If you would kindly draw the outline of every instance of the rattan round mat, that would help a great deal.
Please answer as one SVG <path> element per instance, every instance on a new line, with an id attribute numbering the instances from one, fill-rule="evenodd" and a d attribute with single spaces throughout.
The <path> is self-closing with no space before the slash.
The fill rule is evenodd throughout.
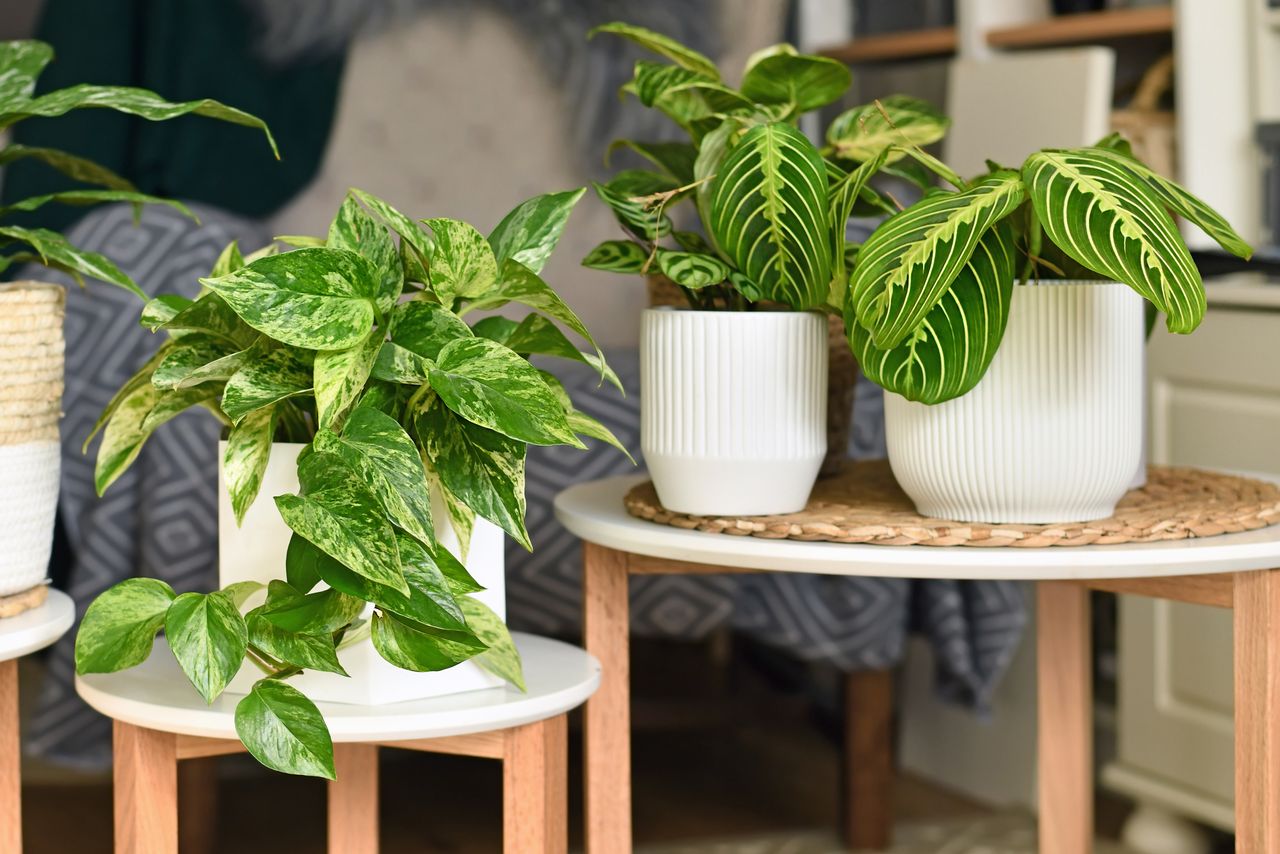
<path id="1" fill-rule="evenodd" d="M 635 486 L 625 497 L 626 510 L 633 516 L 674 527 L 738 536 L 899 546 L 908 545 L 1034 548 L 1148 542 L 1210 536 L 1256 529 L 1280 522 L 1280 486 L 1258 480 L 1189 468 L 1150 466 L 1147 485 L 1126 493 L 1109 519 L 1044 525 L 965 523 L 920 516 L 894 479 L 886 461 L 849 463 L 839 475 L 817 482 L 806 509 L 793 514 L 732 518 L 677 514 L 661 507 L 651 481 Z"/>

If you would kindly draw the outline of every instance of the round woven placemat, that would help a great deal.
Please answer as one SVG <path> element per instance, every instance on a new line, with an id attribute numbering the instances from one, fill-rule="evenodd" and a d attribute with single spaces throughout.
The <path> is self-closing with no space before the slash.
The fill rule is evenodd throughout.
<path id="1" fill-rule="evenodd" d="M 920 516 L 894 479 L 886 461 L 851 463 L 839 476 L 818 482 L 804 511 L 786 515 L 725 518 L 674 513 L 661 507 L 651 481 L 634 487 L 625 497 L 626 510 L 633 516 L 674 527 L 738 536 L 899 546 L 908 545 L 1034 548 L 1148 542 L 1210 536 L 1256 529 L 1280 522 L 1280 487 L 1263 481 L 1189 468 L 1150 466 L 1147 486 L 1127 492 L 1111 518 L 1095 521 L 1038 525 L 967 523 Z"/>
<path id="2" fill-rule="evenodd" d="M 0 619 L 14 617 L 40 606 L 45 602 L 48 596 L 48 586 L 41 584 L 28 590 L 5 596 L 0 596 Z"/>

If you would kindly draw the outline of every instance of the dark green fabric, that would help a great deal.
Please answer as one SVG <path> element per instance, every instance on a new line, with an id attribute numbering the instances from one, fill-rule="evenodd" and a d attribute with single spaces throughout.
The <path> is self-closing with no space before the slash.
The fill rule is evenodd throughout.
<path id="1" fill-rule="evenodd" d="M 321 162 L 333 120 L 343 63 L 340 57 L 275 69 L 258 59 L 253 49 L 252 19 L 237 0 L 46 0 L 37 36 L 55 46 L 56 58 L 39 80 L 39 93 L 79 83 L 134 85 L 153 90 L 174 102 L 211 97 L 264 118 L 278 141 L 282 159 L 276 162 L 261 132 L 190 115 L 167 122 L 152 122 L 99 109 L 80 110 L 55 119 L 31 119 L 16 126 L 15 142 L 59 148 L 91 158 L 119 172 L 145 192 L 212 204 L 245 216 L 264 217 L 281 207 L 313 178 Z M 1 197 L 5 202 L 70 186 L 67 180 L 40 163 L 19 162 L 4 175 Z M 27 223 L 63 230 L 84 211 L 48 205 Z"/>

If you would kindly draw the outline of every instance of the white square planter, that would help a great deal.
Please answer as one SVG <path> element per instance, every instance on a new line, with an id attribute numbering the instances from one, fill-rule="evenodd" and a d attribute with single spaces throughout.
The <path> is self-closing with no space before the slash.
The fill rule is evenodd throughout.
<path id="1" fill-rule="evenodd" d="M 299 490 L 295 461 L 304 445 L 295 443 L 275 443 L 258 498 L 246 512 L 242 525 L 237 527 L 219 464 L 219 586 L 247 580 L 265 583 L 285 577 L 285 557 L 292 533 L 280 516 L 272 498 Z M 383 660 L 367 637 L 339 651 L 337 657 L 350 676 L 308 671 L 289 679 L 289 683 L 316 701 L 376 705 L 432 697 L 501 686 L 504 682 L 468 661 L 444 671 L 424 674 L 403 670 Z M 473 595 L 505 619 L 504 532 L 487 521 L 477 518 L 465 566 L 485 591 Z M 458 541 L 441 503 L 432 502 L 438 540 L 455 555 L 459 554 Z M 232 694 L 246 694 L 262 674 L 250 663 L 246 662 L 226 690 Z M 265 595 L 260 592 L 247 605 L 259 605 Z M 225 455 L 225 441 L 219 445 L 219 460 Z"/>

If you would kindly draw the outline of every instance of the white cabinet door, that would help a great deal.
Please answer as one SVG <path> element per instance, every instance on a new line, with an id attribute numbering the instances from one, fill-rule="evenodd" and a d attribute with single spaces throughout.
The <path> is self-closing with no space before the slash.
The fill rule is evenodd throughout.
<path id="1" fill-rule="evenodd" d="M 1229 830 L 1233 814 L 1232 637 L 1230 613 L 1224 610 L 1124 596 L 1120 603 L 1118 760 L 1104 770 L 1104 780 L 1114 788 Z M 1226 290 L 1213 302 L 1204 324 L 1192 336 L 1174 336 L 1157 329 L 1149 348 L 1151 462 L 1190 465 L 1280 474 L 1280 314 L 1267 288 L 1251 298 L 1251 289 Z"/>

